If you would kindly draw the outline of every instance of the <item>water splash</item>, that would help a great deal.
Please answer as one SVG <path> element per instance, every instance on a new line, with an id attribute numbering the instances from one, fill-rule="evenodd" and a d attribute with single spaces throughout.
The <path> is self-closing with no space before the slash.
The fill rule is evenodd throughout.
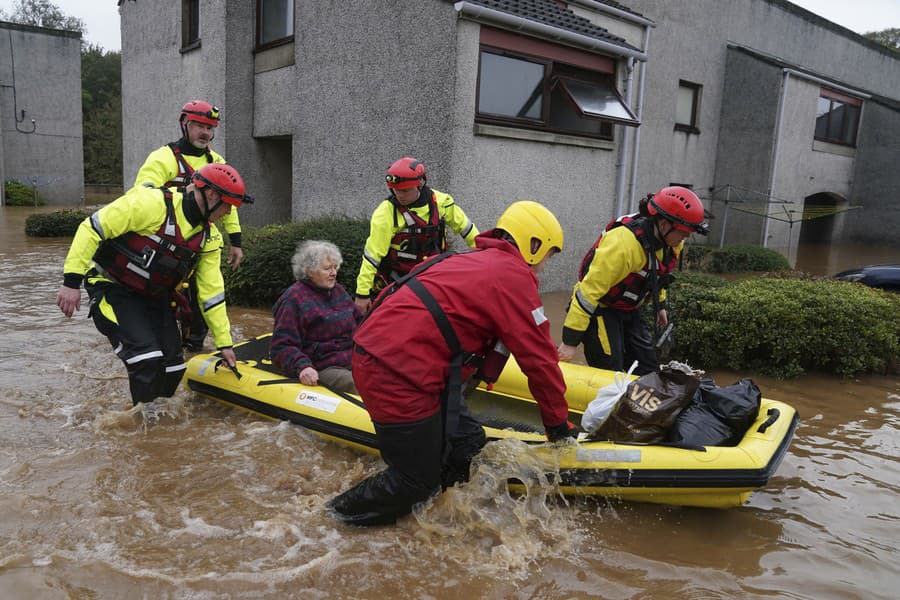
<path id="1" fill-rule="evenodd" d="M 518 440 L 507 439 L 489 443 L 473 462 L 470 480 L 447 490 L 442 494 L 418 506 L 413 514 L 420 528 L 415 534 L 417 538 L 443 556 L 481 574 L 488 575 L 506 574 L 521 579 L 529 574 L 529 565 L 536 560 L 561 555 L 571 547 L 571 535 L 575 528 L 566 511 L 557 510 L 556 501 L 568 504 L 558 490 L 558 455 L 552 446 L 530 446 Z M 511 480 L 521 485 L 522 493 L 510 493 L 508 485 Z"/>

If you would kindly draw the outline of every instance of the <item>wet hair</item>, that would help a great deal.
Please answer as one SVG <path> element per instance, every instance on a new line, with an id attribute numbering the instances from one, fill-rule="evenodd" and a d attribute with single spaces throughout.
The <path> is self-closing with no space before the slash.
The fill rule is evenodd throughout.
<path id="1" fill-rule="evenodd" d="M 316 240 L 306 240 L 298 244 L 297 249 L 292 257 L 291 262 L 294 278 L 297 280 L 307 279 L 309 271 L 317 268 L 325 259 L 332 259 L 337 262 L 338 268 L 342 263 L 342 256 L 338 247 L 334 244 L 328 241 Z"/>

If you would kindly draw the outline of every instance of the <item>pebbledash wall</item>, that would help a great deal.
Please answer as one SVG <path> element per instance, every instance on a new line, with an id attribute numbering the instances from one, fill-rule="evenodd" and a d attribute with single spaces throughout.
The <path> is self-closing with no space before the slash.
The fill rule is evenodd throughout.
<path id="1" fill-rule="evenodd" d="M 638 192 L 650 191 L 666 182 L 691 182 L 702 197 L 714 200 L 710 206 L 715 216 L 710 242 L 721 242 L 726 192 L 748 204 L 730 204 L 751 212 L 728 211 L 724 243 L 751 243 L 776 248 L 793 258 L 800 237 L 807 241 L 858 241 L 900 244 L 900 236 L 887 233 L 900 231 L 900 199 L 888 193 L 900 183 L 900 171 L 887 165 L 900 161 L 900 54 L 784 0 L 630 0 L 627 6 L 656 20 L 650 44 L 641 151 L 638 164 Z M 821 88 L 836 89 L 863 101 L 856 148 L 814 141 L 817 102 Z M 702 85 L 699 133 L 673 132 L 674 91 L 679 79 Z M 829 217 L 801 222 L 807 198 L 829 199 L 836 208 L 860 207 Z M 770 216 L 795 222 L 760 217 L 770 193 L 774 201 L 767 210 Z"/>
<path id="2" fill-rule="evenodd" d="M 16 180 L 35 187 L 42 200 L 48 205 L 74 205 L 81 201 L 84 187 L 83 170 L 81 88 L 81 34 L 0 21 L 0 181 Z"/>
<path id="3" fill-rule="evenodd" d="M 581 258 L 607 220 L 635 206 L 641 196 L 671 183 L 691 184 L 713 213 L 711 243 L 749 242 L 792 251 L 806 222 L 793 225 L 730 208 L 724 233 L 724 190 L 747 190 L 746 199 L 786 198 L 799 213 L 810 195 L 864 208 L 831 218 L 830 239 L 885 239 L 864 223 L 874 220 L 897 228 L 897 200 L 878 190 L 897 189 L 896 159 L 900 127 L 900 59 L 897 54 L 782 0 L 666 0 L 623 3 L 573 0 L 566 10 L 625 40 L 593 51 L 615 61 L 617 87 L 642 119 L 639 129 L 615 125 L 614 141 L 537 134 L 532 131 L 474 123 L 481 28 L 505 28 L 495 20 L 477 16 L 482 8 L 521 19 L 527 8 L 556 2 L 477 0 L 456 3 L 443 0 L 321 3 L 295 0 L 293 42 L 255 51 L 255 2 L 200 0 L 200 44 L 182 48 L 181 3 L 140 0 L 120 3 L 123 60 L 124 178 L 128 187 L 148 151 L 178 137 L 177 113 L 185 101 L 200 97 L 220 106 L 224 117 L 212 147 L 239 169 L 259 202 L 241 211 L 242 222 L 256 225 L 329 213 L 367 216 L 386 192 L 382 173 L 395 158 L 410 154 L 426 162 L 433 187 L 451 193 L 481 229 L 488 229 L 511 200 L 526 198 L 541 201 L 557 214 L 566 232 L 566 249 L 543 279 L 544 290 L 569 289 Z M 857 148 L 824 148 L 813 139 L 820 79 L 865 96 Z M 689 132 L 675 129 L 675 103 L 680 79 L 701 86 L 697 129 Z M 568 25 L 536 16 L 525 27 L 505 25 L 519 35 L 565 45 L 574 43 Z M 779 202 L 767 210 L 786 210 Z"/>

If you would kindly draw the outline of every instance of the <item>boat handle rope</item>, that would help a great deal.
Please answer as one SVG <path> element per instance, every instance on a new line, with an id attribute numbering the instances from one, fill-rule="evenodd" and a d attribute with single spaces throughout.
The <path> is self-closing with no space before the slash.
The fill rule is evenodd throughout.
<path id="1" fill-rule="evenodd" d="M 234 367 L 230 367 L 226 362 L 224 358 L 217 360 L 214 366 L 214 372 L 217 372 L 219 367 L 223 366 L 233 372 L 236 376 L 239 381 L 243 377 L 239 372 L 236 363 Z"/>
<path id="2" fill-rule="evenodd" d="M 765 433 L 767 429 L 777 421 L 780 416 L 780 411 L 776 408 L 769 408 L 767 412 L 768 418 L 758 427 L 757 431 L 760 433 Z"/>

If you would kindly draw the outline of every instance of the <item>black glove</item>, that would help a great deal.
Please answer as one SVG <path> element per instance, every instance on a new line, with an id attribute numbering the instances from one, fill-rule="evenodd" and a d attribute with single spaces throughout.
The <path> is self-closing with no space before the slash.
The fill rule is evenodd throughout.
<path id="1" fill-rule="evenodd" d="M 554 442 L 569 438 L 577 439 L 578 435 L 578 430 L 570 421 L 565 421 L 557 426 L 549 427 L 545 427 L 547 437 L 550 442 Z"/>

